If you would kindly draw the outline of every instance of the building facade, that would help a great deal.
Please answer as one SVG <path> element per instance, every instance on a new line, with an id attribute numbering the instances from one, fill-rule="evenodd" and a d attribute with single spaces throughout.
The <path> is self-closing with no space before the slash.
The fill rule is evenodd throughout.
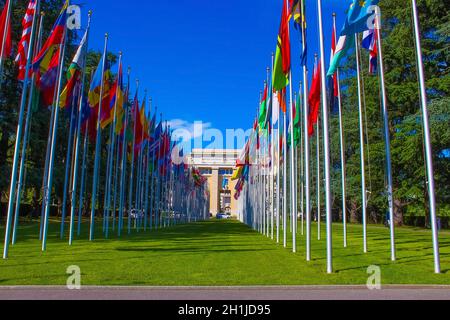
<path id="1" fill-rule="evenodd" d="M 188 157 L 188 161 L 189 165 L 198 168 L 203 176 L 207 178 L 207 182 L 209 186 L 210 194 L 210 213 L 216 215 L 219 213 L 226 213 L 236 217 L 238 213 L 238 202 L 234 199 L 235 191 L 236 181 L 231 181 L 236 162 L 240 154 L 241 150 L 226 150 L 204 149 L 194 149 Z"/>

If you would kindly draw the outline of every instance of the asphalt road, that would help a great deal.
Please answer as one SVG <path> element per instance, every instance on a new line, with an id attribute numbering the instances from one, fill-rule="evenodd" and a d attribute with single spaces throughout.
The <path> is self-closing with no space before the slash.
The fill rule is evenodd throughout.
<path id="1" fill-rule="evenodd" d="M 221 301 L 232 300 L 340 300 L 450 300 L 450 286 L 388 286 L 378 290 L 372 290 L 359 286 L 311 286 L 293 287 L 288 287 L 84 287 L 80 290 L 69 290 L 64 287 L 0 287 L 0 300 L 157 300 L 161 301 L 170 300 L 187 300 L 200 301 L 217 300 Z"/>

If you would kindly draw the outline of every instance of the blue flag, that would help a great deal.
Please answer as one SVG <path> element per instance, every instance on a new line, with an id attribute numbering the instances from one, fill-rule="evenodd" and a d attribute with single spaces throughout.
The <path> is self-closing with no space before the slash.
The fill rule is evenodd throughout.
<path id="1" fill-rule="evenodd" d="M 373 28 L 374 24 L 374 20 L 376 12 L 376 7 L 380 0 L 354 0 L 350 7 L 344 26 L 341 32 L 341 36 L 350 36 L 355 34 L 360 33 Z"/>

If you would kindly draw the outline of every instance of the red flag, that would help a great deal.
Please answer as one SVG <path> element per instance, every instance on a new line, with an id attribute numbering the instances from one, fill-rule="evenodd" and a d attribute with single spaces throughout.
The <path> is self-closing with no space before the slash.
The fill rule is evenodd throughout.
<path id="1" fill-rule="evenodd" d="M 7 0 L 5 4 L 4 8 L 0 17 L 0 42 L 2 46 L 4 41 L 5 45 L 4 48 L 1 48 L 3 52 L 3 58 L 7 57 L 11 55 L 12 48 L 11 33 L 11 21 L 10 17 L 8 20 L 8 8 L 11 0 Z M 5 28 L 7 28 L 6 33 L 6 39 L 4 39 L 5 32 Z"/>
<path id="2" fill-rule="evenodd" d="M 320 105 L 321 95 L 321 64 L 319 63 L 314 75 L 310 92 L 309 97 L 310 112 L 309 115 L 309 134 L 310 136 L 314 135 L 314 126 L 318 121 Z"/>
<path id="3" fill-rule="evenodd" d="M 25 75 L 25 71 L 27 60 L 28 51 L 30 46 L 31 34 L 33 21 L 36 9 L 36 0 L 30 0 L 24 17 L 22 21 L 22 26 L 23 30 L 22 34 L 21 39 L 18 46 L 18 52 L 15 61 L 19 69 L 18 80 L 24 80 Z"/>

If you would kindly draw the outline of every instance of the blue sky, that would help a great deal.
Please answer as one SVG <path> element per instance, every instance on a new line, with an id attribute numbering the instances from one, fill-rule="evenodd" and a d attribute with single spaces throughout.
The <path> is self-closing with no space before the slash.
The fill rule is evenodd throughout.
<path id="1" fill-rule="evenodd" d="M 258 106 L 259 94 L 266 76 L 266 68 L 271 64 L 271 54 L 275 49 L 281 13 L 282 0 L 243 1 L 239 0 L 174 0 L 170 1 L 114 0 L 97 0 L 87 2 L 80 0 L 73 3 L 83 3 L 83 26 L 85 26 L 87 9 L 93 10 L 90 49 L 102 50 L 105 31 L 110 35 L 109 50 L 115 52 L 124 51 L 124 65 L 132 67 L 132 79 L 139 78 L 142 89 L 146 88 L 166 120 L 181 119 L 179 123 L 187 125 L 200 120 L 219 130 L 237 128 L 248 129 L 252 124 Z M 337 12 L 337 29 L 341 28 L 350 0 L 322 0 L 327 60 L 329 60 L 332 12 Z M 317 0 L 306 0 L 308 32 L 309 62 L 313 62 L 314 53 L 319 52 L 318 41 Z M 293 77 L 296 84 L 301 80 L 298 59 L 300 52 L 297 32 L 292 30 Z"/>

